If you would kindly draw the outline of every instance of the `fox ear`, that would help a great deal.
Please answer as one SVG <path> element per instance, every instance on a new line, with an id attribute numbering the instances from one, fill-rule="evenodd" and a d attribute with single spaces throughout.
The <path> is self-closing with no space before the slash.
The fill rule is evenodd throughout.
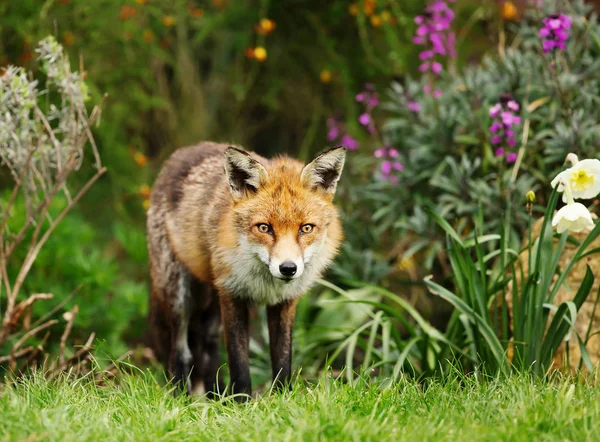
<path id="1" fill-rule="evenodd" d="M 235 202 L 249 194 L 256 192 L 259 188 L 261 184 L 265 182 L 268 177 L 267 171 L 259 162 L 255 160 L 246 152 L 240 149 L 233 147 L 228 147 L 225 151 L 225 170 L 229 183 L 232 196 Z"/>
<path id="2" fill-rule="evenodd" d="M 342 146 L 338 146 L 327 151 L 321 154 L 310 163 L 305 166 L 301 175 L 301 180 L 303 184 L 313 190 L 320 189 L 332 195 L 334 194 L 343 169 L 346 155 L 346 149 Z"/>

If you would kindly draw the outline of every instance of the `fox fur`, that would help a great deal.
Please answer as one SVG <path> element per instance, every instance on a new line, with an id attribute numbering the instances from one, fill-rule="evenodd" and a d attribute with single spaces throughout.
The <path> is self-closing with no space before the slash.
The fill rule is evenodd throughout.
<path id="1" fill-rule="evenodd" d="M 276 385 L 281 386 L 290 381 L 292 332 L 297 300 L 324 271 L 336 255 L 343 236 L 338 211 L 332 202 L 345 160 L 345 149 L 340 147 L 329 150 L 307 165 L 288 157 L 281 157 L 269 160 L 235 147 L 208 141 L 195 146 L 180 148 L 165 163 L 152 189 L 151 204 L 147 214 L 147 229 L 151 283 L 150 310 L 150 329 L 153 349 L 168 369 L 175 382 L 189 392 L 215 392 L 223 387 L 218 379 L 219 359 L 219 338 L 222 329 L 227 350 L 231 388 L 234 393 L 251 393 L 248 359 L 248 310 L 251 305 L 266 305 L 273 374 Z"/>

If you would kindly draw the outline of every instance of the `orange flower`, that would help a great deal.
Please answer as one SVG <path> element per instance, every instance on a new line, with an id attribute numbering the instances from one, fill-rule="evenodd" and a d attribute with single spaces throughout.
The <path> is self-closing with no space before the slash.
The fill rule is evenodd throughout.
<path id="1" fill-rule="evenodd" d="M 124 5 L 121 7 L 120 16 L 120 20 L 124 21 L 134 17 L 137 15 L 137 10 L 133 7 L 129 5 Z"/>
<path id="2" fill-rule="evenodd" d="M 215 7 L 219 8 L 223 8 L 225 5 L 225 0 L 212 0 L 212 3 Z"/>
<path id="3" fill-rule="evenodd" d="M 265 48 L 260 46 L 259 46 L 254 49 L 254 57 L 257 61 L 262 62 L 266 60 L 267 56 L 267 52 Z"/>
<path id="4" fill-rule="evenodd" d="M 174 17 L 169 15 L 166 15 L 162 17 L 162 22 L 165 27 L 172 27 L 175 23 L 175 19 Z"/>
<path id="5" fill-rule="evenodd" d="M 170 46 L 170 40 L 166 39 L 162 39 L 160 43 L 160 46 L 164 49 L 168 49 Z"/>
<path id="6" fill-rule="evenodd" d="M 139 191 L 139 195 L 144 198 L 149 198 L 151 193 L 151 189 L 148 185 L 144 184 L 145 185 L 140 186 Z"/>
<path id="7" fill-rule="evenodd" d="M 145 29 L 142 34 L 144 41 L 148 42 L 148 43 L 153 41 L 154 40 L 154 36 L 153 32 L 149 29 Z"/>
<path id="8" fill-rule="evenodd" d="M 363 5 L 363 10 L 365 14 L 365 15 L 370 16 L 372 15 L 375 7 L 375 0 L 364 0 Z"/>
<path id="9" fill-rule="evenodd" d="M 74 37 L 73 33 L 69 31 L 65 31 L 63 35 L 63 42 L 65 46 L 71 46 L 74 42 Z"/>
<path id="10" fill-rule="evenodd" d="M 502 6 L 502 14 L 505 20 L 514 20 L 518 17 L 519 13 L 517 8 L 513 2 L 509 1 L 505 1 Z"/>
<path id="11" fill-rule="evenodd" d="M 190 14 L 193 18 L 197 18 L 202 16 L 204 13 L 205 12 L 201 9 L 196 7 L 191 7 L 188 9 Z"/>
<path id="12" fill-rule="evenodd" d="M 139 167 L 141 167 L 145 166 L 148 162 L 149 161 L 147 156 L 140 152 L 135 152 L 134 155 L 134 160 Z"/>
<path id="13" fill-rule="evenodd" d="M 145 5 L 147 2 L 147 0 L 136 0 L 136 3 L 139 5 Z"/>
<path id="14" fill-rule="evenodd" d="M 321 82 L 326 84 L 330 82 L 332 78 L 332 75 L 330 71 L 326 69 L 325 69 L 320 72 L 320 78 Z"/>
<path id="15" fill-rule="evenodd" d="M 267 18 L 264 18 L 260 20 L 260 21 L 255 27 L 256 32 L 260 35 L 264 35 L 265 36 L 271 33 L 275 28 L 275 22 Z"/>
<path id="16" fill-rule="evenodd" d="M 359 15 L 357 14 L 361 11 L 356 3 L 351 3 L 348 9 L 350 14 L 354 16 Z"/>
<path id="17" fill-rule="evenodd" d="M 244 54 L 247 58 L 252 59 L 255 57 L 254 48 L 247 48 L 244 53 Z"/>
<path id="18" fill-rule="evenodd" d="M 382 20 L 380 16 L 378 15 L 373 15 L 370 17 L 370 21 L 372 25 L 372 26 L 377 28 L 381 26 L 382 22 Z"/>

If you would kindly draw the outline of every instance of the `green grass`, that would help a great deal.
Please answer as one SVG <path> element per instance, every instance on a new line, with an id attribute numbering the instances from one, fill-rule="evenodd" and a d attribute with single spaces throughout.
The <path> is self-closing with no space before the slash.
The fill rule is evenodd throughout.
<path id="1" fill-rule="evenodd" d="M 600 387 L 567 380 L 544 381 L 513 377 L 505 380 L 480 383 L 470 380 L 431 384 L 426 390 L 412 381 L 404 381 L 391 385 L 380 383 L 368 385 L 360 380 L 353 387 L 341 381 L 324 378 L 317 384 L 311 385 L 297 383 L 292 392 L 281 395 L 268 393 L 246 404 L 204 401 L 199 399 L 174 398 L 146 372 L 135 376 L 125 376 L 118 386 L 99 388 L 87 380 L 63 380 L 48 382 L 37 375 L 7 387 L 0 394 L 0 441 L 45 440 L 68 441 L 100 440 L 121 441 L 141 440 L 258 441 L 340 441 L 491 440 L 558 440 L 585 441 L 600 440 Z"/>

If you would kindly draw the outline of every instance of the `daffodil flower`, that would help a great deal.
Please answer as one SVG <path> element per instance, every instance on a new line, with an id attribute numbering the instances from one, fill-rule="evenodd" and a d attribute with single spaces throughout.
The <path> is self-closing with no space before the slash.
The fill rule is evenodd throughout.
<path id="1" fill-rule="evenodd" d="M 573 232 L 579 232 L 594 225 L 590 212 L 583 204 L 574 202 L 574 198 L 571 189 L 571 179 L 568 173 L 562 176 L 562 172 L 552 183 L 553 186 L 559 184 L 559 192 L 561 188 L 564 192 L 563 197 L 568 203 L 556 213 L 552 220 L 552 226 L 557 228 L 557 233 L 562 233 L 567 230 Z M 576 155 L 574 161 L 570 158 L 575 165 L 571 169 L 575 168 L 579 164 L 584 162 L 577 162 Z M 560 181 L 556 182 L 557 178 Z"/>
<path id="2" fill-rule="evenodd" d="M 570 153 L 567 159 L 573 163 L 572 167 L 565 170 L 557 175 L 551 183 L 552 188 L 558 186 L 558 191 L 562 193 L 565 189 L 564 183 L 568 183 L 573 199 L 586 199 L 595 198 L 600 192 L 600 161 L 596 159 L 586 159 L 578 162 L 577 156 Z M 563 195 L 563 201 L 568 202 L 566 192 Z"/>
<path id="3" fill-rule="evenodd" d="M 575 203 L 564 205 L 555 215 L 552 221 L 552 226 L 557 228 L 557 233 L 562 233 L 567 230 L 574 232 L 579 232 L 589 227 L 593 227 L 594 225 L 590 212 L 582 203 Z"/>

